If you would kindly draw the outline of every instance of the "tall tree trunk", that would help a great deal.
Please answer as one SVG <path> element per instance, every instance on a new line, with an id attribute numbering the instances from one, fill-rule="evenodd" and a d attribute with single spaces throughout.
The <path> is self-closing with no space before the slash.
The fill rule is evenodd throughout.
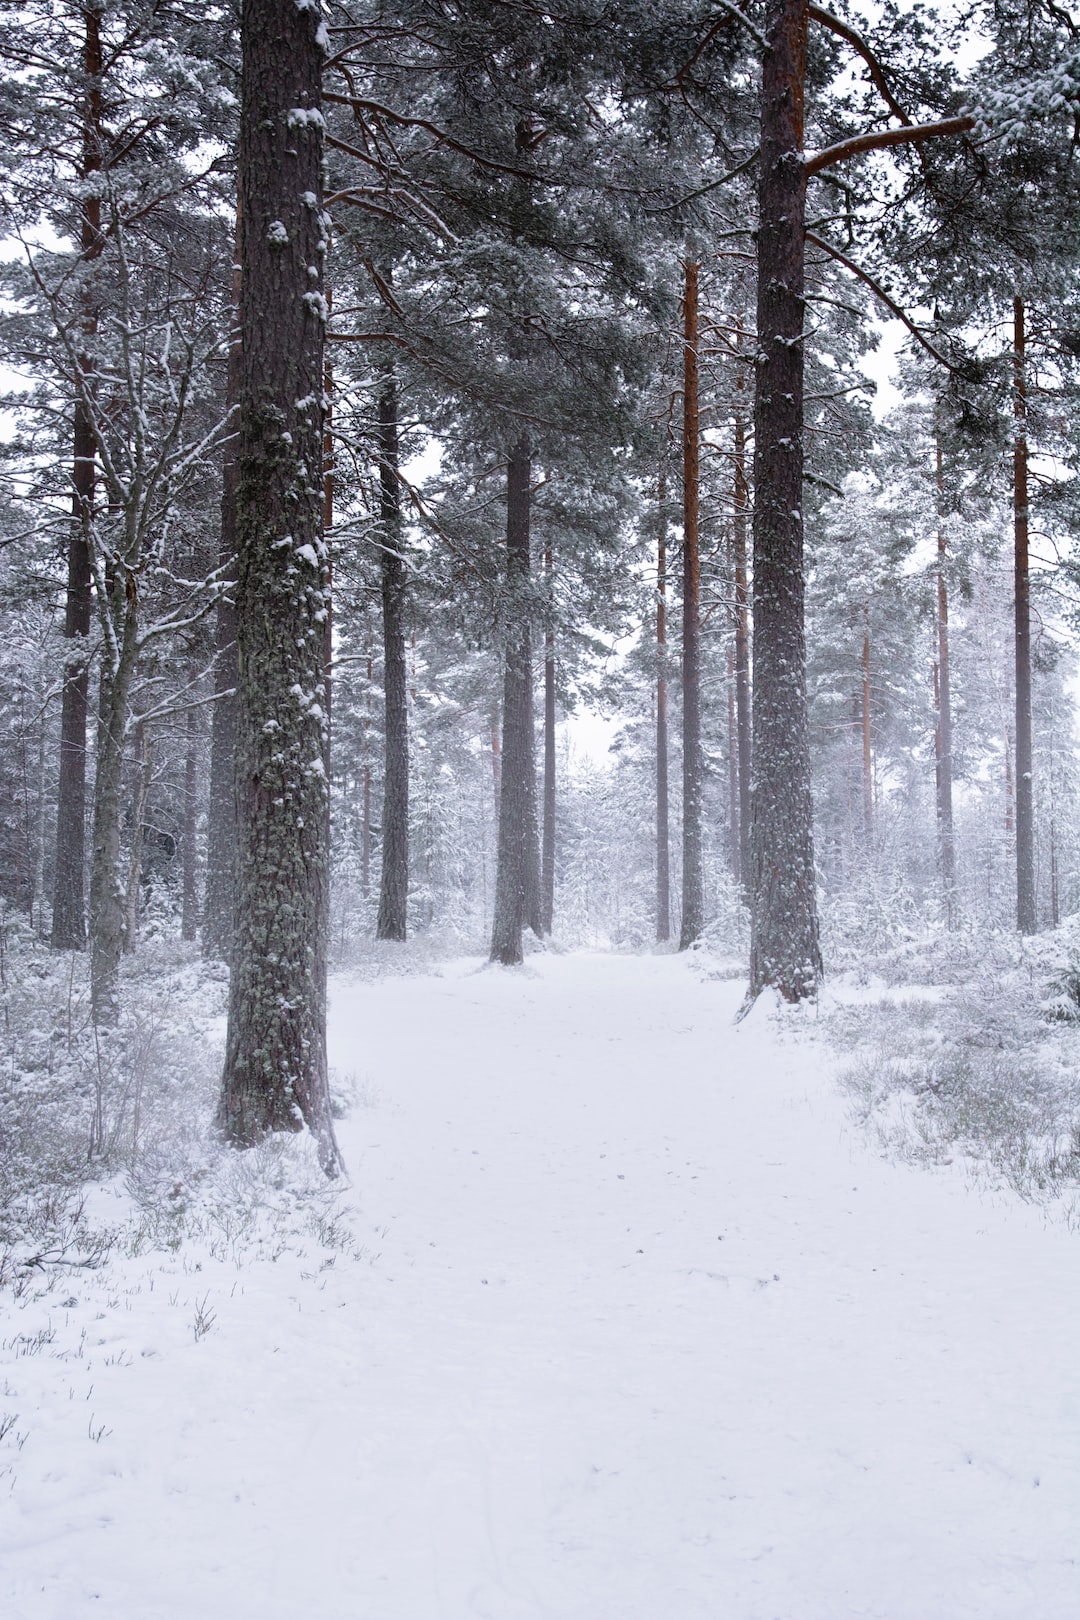
<path id="1" fill-rule="evenodd" d="M 871 646 L 868 624 L 864 629 L 861 666 L 861 716 L 863 828 L 866 859 L 872 858 L 874 825 L 871 688 Z"/>
<path id="2" fill-rule="evenodd" d="M 951 928 L 955 921 L 956 882 L 955 849 L 952 794 L 952 732 L 948 592 L 946 572 L 947 544 L 943 513 L 944 491 L 943 454 L 939 436 L 936 443 L 936 478 L 939 518 L 937 541 L 937 666 L 936 687 L 938 722 L 935 735 L 937 803 L 942 878 L 947 926 Z"/>
<path id="3" fill-rule="evenodd" d="M 240 466 L 237 499 L 237 621 L 238 643 L 237 762 L 238 843 L 236 916 L 225 1067 L 217 1122 L 235 1146 L 250 1145 L 272 1130 L 297 1131 L 305 1122 L 318 1141 L 321 1164 L 329 1175 L 341 1165 L 331 1120 L 326 1064 L 327 852 L 324 679 L 326 559 L 319 483 L 309 470 L 321 466 L 326 305 L 320 287 L 327 244 L 322 208 L 323 126 L 320 106 L 324 32 L 320 13 L 287 0 L 244 0 L 242 15 L 243 73 L 238 169 L 243 220 Z"/>
<path id="4" fill-rule="evenodd" d="M 1017 929 L 1023 934 L 1035 933 L 1037 927 L 1034 847 L 1032 712 L 1029 553 L 1027 406 L 1024 300 L 1014 298 L 1014 591 L 1015 613 L 1015 748 Z"/>
<path id="5" fill-rule="evenodd" d="M 88 640 L 92 617 L 90 534 L 96 482 L 96 445 L 92 423 L 84 401 L 76 401 L 74 414 L 73 519 L 68 549 L 64 637 L 76 645 L 65 663 L 61 708 L 60 764 L 57 803 L 55 875 L 51 943 L 55 948 L 83 948 L 86 943 L 85 854 L 87 729 L 89 694 L 89 661 Z M 80 177 L 87 185 L 80 209 L 80 254 L 86 264 L 99 257 L 103 247 L 100 199 L 91 182 L 102 168 L 103 58 L 101 35 L 102 7 L 91 2 L 84 10 L 83 66 L 87 84 L 83 114 Z M 83 292 L 82 332 L 87 345 L 77 362 L 84 376 L 90 377 L 96 366 L 88 347 L 98 330 L 92 292 Z"/>
<path id="6" fill-rule="evenodd" d="M 742 876 L 739 795 L 738 743 L 735 686 L 735 658 L 733 648 L 729 647 L 727 655 L 728 757 L 730 849 L 731 876 L 737 885 L 741 884 Z"/>
<path id="7" fill-rule="evenodd" d="M 145 725 L 140 719 L 134 727 L 134 788 L 127 878 L 124 897 L 123 953 L 128 955 L 135 951 L 137 941 L 146 811 L 152 779 L 153 759 L 152 739 L 148 737 Z"/>
<path id="8" fill-rule="evenodd" d="M 698 264 L 687 261 L 684 266 L 683 509 L 683 660 L 683 834 L 681 951 L 697 941 L 704 927 L 704 882 L 702 828 L 703 769 L 700 728 L 699 446 Z"/>
<path id="9" fill-rule="evenodd" d="M 384 640 L 385 762 L 382 825 L 382 866 L 376 934 L 379 940 L 403 941 L 406 937 L 409 870 L 409 746 L 405 616 L 407 569 L 402 549 L 403 537 L 398 469 L 399 455 L 397 394 L 392 365 L 388 364 L 379 397 L 379 437 L 381 588 Z"/>
<path id="10" fill-rule="evenodd" d="M 657 673 L 656 678 L 656 938 L 659 943 L 668 942 L 671 934 L 669 799 L 669 771 L 667 660 L 667 539 L 666 484 L 664 472 L 661 468 L 658 484 L 658 576 L 656 614 Z"/>
<path id="11" fill-rule="evenodd" d="M 553 563 L 552 550 L 549 543 L 544 552 L 545 575 L 548 589 L 547 618 L 545 629 L 544 690 L 544 753 L 541 879 L 541 928 L 544 935 L 551 935 L 553 926 L 555 862 L 556 767 L 555 726 L 555 666 L 553 610 Z"/>
<path id="12" fill-rule="evenodd" d="M 747 521 L 751 510 L 746 465 L 746 421 L 742 404 L 745 376 L 744 366 L 740 363 L 738 369 L 734 433 L 734 517 L 733 521 L 735 609 L 735 692 L 738 768 L 739 860 L 741 880 L 746 884 L 750 869 L 751 771 L 750 625 L 747 562 Z M 741 318 L 738 324 L 740 347 L 742 338 Z"/>
<path id="13" fill-rule="evenodd" d="M 108 601 L 101 605 L 101 612 L 111 614 L 116 634 L 117 651 L 114 657 L 107 646 L 103 648 L 94 790 L 90 891 L 91 1013 L 96 1025 L 114 1024 L 119 1014 L 119 972 L 125 932 L 124 887 L 121 880 L 121 803 L 124 749 L 130 709 L 130 695 L 137 659 L 137 624 L 134 599 L 127 594 L 125 577 L 110 572 L 107 583 Z"/>
<path id="14" fill-rule="evenodd" d="M 501 730 L 499 704 L 495 702 L 492 712 L 490 730 L 493 788 L 494 819 L 497 828 L 500 819 L 501 809 L 502 764 L 501 755 Z"/>
<path id="15" fill-rule="evenodd" d="M 789 1002 L 815 995 L 821 972 L 815 881 L 809 741 L 806 697 L 802 497 L 803 471 L 803 341 L 806 171 L 802 153 L 807 14 L 806 0 L 768 0 L 763 68 L 758 247 L 758 357 L 755 404 L 753 781 L 751 827 L 752 934 L 749 985 L 750 998 L 770 984 Z"/>
<path id="16" fill-rule="evenodd" d="M 239 477 L 239 439 L 234 415 L 233 434 L 225 448 L 220 514 L 219 568 L 229 584 L 227 593 L 220 597 L 216 614 L 214 676 L 215 699 L 212 718 L 207 838 L 207 862 L 203 925 L 203 952 L 209 958 L 231 961 L 234 930 L 237 826 L 236 775 L 237 641 L 235 591 L 237 540 L 237 496 Z M 233 286 L 233 331 L 228 360 L 227 405 L 232 412 L 239 408 L 242 364 L 240 319 L 242 239 L 242 214 L 238 198 L 234 247 Z"/>
<path id="17" fill-rule="evenodd" d="M 186 942 L 195 942 L 198 929 L 197 834 L 199 740 L 199 711 L 193 704 L 187 711 L 185 727 L 184 809 L 182 839 L 183 883 L 182 896 L 181 937 Z M 192 685 L 197 672 L 193 667 L 191 671 Z"/>
<path id="18" fill-rule="evenodd" d="M 507 547 L 506 588 L 507 606 L 496 885 L 490 960 L 513 966 L 523 960 L 523 927 L 532 920 L 528 911 L 539 893 L 539 864 L 536 840 L 535 779 L 531 663 L 530 605 L 528 598 L 530 555 L 531 448 L 524 435 L 510 450 L 507 474 Z"/>

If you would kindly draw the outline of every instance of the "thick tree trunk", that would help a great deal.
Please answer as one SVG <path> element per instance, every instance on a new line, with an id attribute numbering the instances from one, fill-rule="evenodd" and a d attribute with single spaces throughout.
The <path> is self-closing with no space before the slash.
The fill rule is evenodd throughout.
<path id="1" fill-rule="evenodd" d="M 243 219 L 240 462 L 237 507 L 237 617 L 238 651 L 237 756 L 238 845 L 236 914 L 225 1068 L 217 1123 L 237 1147 L 255 1143 L 271 1130 L 297 1131 L 305 1122 L 318 1141 L 321 1164 L 329 1175 L 341 1165 L 330 1116 L 325 1039 L 327 924 L 327 781 L 325 769 L 324 642 L 327 572 L 321 507 L 322 409 L 326 307 L 320 286 L 327 243 L 322 208 L 323 121 L 319 104 L 324 32 L 320 13 L 287 0 L 244 0 L 242 22 L 243 74 L 238 170 Z"/>
<path id="2" fill-rule="evenodd" d="M 215 699 L 212 718 L 207 839 L 207 863 L 203 926 L 203 951 L 207 957 L 230 962 L 233 942 L 236 877 L 237 806 L 236 799 L 236 689 L 238 685 L 235 589 L 237 540 L 237 495 L 239 476 L 239 442 L 235 415 L 232 438 L 226 443 L 220 511 L 219 565 L 230 584 L 228 594 L 220 598 L 216 615 L 214 675 Z M 238 410 L 241 387 L 241 348 L 240 317 L 242 238 L 242 215 L 238 201 L 233 270 L 233 336 L 228 359 L 227 404 L 232 411 Z"/>
<path id="3" fill-rule="evenodd" d="M 948 593 L 946 573 L 947 544 L 943 516 L 944 480 L 942 447 L 939 438 L 936 444 L 936 479 L 939 507 L 939 525 L 937 539 L 937 663 L 936 686 L 938 722 L 935 735 L 937 806 L 942 878 L 947 926 L 951 928 L 955 923 L 956 877 L 952 790 L 952 731 Z"/>
<path id="4" fill-rule="evenodd" d="M 699 561 L 699 443 L 700 439 L 698 363 L 698 264 L 687 261 L 684 266 L 683 513 L 683 659 L 683 819 L 682 920 L 679 949 L 687 949 L 700 937 L 705 922 L 703 850 L 703 769 L 700 728 L 700 584 Z"/>
<path id="5" fill-rule="evenodd" d="M 758 247 L 758 357 L 755 410 L 753 779 L 751 825 L 752 931 L 749 988 L 751 999 L 769 984 L 790 1002 L 815 994 L 821 971 L 815 880 L 805 664 L 802 494 L 803 472 L 803 348 L 806 173 L 802 155 L 807 11 L 806 0 L 768 0 L 763 70 Z"/>
<path id="6" fill-rule="evenodd" d="M 548 589 L 548 619 L 545 629 L 544 690 L 544 751 L 541 877 L 541 929 L 543 934 L 551 935 L 553 926 L 555 859 L 556 769 L 555 724 L 556 702 L 552 583 L 553 558 L 550 544 L 544 554 L 545 572 Z"/>
<path id="7" fill-rule="evenodd" d="M 659 514 L 656 625 L 657 671 L 656 678 L 656 937 L 658 944 L 667 942 L 671 935 L 669 798 L 668 692 L 667 685 L 667 542 L 666 479 L 661 470 L 658 485 L 658 510 Z"/>
<path id="8" fill-rule="evenodd" d="M 871 859 L 873 850 L 874 822 L 872 732 L 871 681 L 871 647 L 869 631 L 866 627 L 863 639 L 861 667 L 861 714 L 863 831 L 866 859 Z"/>
<path id="9" fill-rule="evenodd" d="M 197 840 L 198 774 L 199 740 L 199 710 L 193 706 L 187 710 L 185 733 L 184 809 L 182 839 L 182 896 L 181 937 L 186 942 L 195 942 L 198 929 Z"/>
<path id="10" fill-rule="evenodd" d="M 535 778 L 531 662 L 530 606 L 529 601 L 531 448 L 523 436 L 510 451 L 507 475 L 507 606 L 496 885 L 490 960 L 513 966 L 523 960 L 523 927 L 533 921 L 529 911 L 539 898 L 539 865 L 536 837 Z"/>
<path id="11" fill-rule="evenodd" d="M 56 948 L 82 948 L 86 945 L 85 853 L 87 729 L 89 696 L 88 640 L 93 611 L 89 533 L 95 495 L 96 445 L 92 424 L 84 404 L 77 401 L 74 414 L 73 519 L 68 550 L 64 637 L 76 647 L 65 663 L 61 705 L 60 765 L 57 802 L 55 875 L 51 943 Z M 88 182 L 102 169 L 103 65 L 100 6 L 89 4 L 84 11 L 84 67 L 87 85 L 82 131 L 81 179 Z M 100 256 L 103 245 L 100 197 L 87 191 L 80 210 L 80 253 L 87 264 Z M 82 326 L 88 344 L 98 331 L 91 294 L 84 295 Z M 77 362 L 85 377 L 91 375 L 96 361 L 85 351 Z"/>
<path id="12" fill-rule="evenodd" d="M 407 568 L 402 549 L 403 541 L 398 464 L 398 418 L 396 388 L 392 369 L 387 370 L 379 397 L 379 435 L 381 587 L 384 640 L 385 757 L 382 826 L 382 865 L 376 938 L 401 942 L 406 938 L 409 871 L 409 746 L 405 619 Z"/>
<path id="13" fill-rule="evenodd" d="M 1017 928 L 1024 935 L 1037 931 L 1034 847 L 1032 696 L 1030 616 L 1027 414 L 1027 388 L 1025 350 L 1025 307 L 1022 298 L 1014 299 L 1014 593 L 1015 615 L 1015 727 L 1016 861 Z"/>
<path id="14" fill-rule="evenodd" d="M 751 511 L 746 463 L 746 421 L 743 412 L 742 395 L 745 385 L 744 366 L 740 363 L 738 369 L 734 438 L 734 517 L 733 521 L 735 608 L 735 696 L 738 764 L 739 868 L 742 882 L 746 884 L 750 868 L 749 846 L 751 819 L 751 724 L 749 603 L 747 557 L 747 522 Z M 738 329 L 741 346 L 742 323 L 740 318 Z"/>

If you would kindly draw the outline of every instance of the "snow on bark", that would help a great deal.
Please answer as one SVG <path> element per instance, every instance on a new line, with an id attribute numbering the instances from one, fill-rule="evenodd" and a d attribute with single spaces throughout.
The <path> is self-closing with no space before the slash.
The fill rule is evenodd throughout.
<path id="1" fill-rule="evenodd" d="M 322 194 L 319 15 L 288 0 L 245 0 L 243 12 L 243 97 L 239 162 L 240 201 L 243 218 L 242 336 L 236 609 L 238 658 L 237 748 L 238 880 L 226 1061 L 218 1120 L 229 1140 L 247 1146 L 271 1131 L 296 1131 L 306 1123 L 318 1140 L 323 1167 L 332 1175 L 340 1163 L 330 1118 L 325 1045 L 327 870 L 327 780 L 311 763 L 323 757 L 325 710 L 313 695 L 322 692 L 326 566 L 322 535 L 322 488 L 314 474 L 322 462 L 322 391 L 325 327 L 311 273 L 325 250 L 322 212 L 305 204 L 304 193 Z M 283 224 L 287 241 L 270 227 Z"/>

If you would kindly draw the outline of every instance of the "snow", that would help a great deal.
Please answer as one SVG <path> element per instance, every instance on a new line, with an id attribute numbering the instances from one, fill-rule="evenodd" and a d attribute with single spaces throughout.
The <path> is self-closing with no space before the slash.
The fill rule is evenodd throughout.
<path id="1" fill-rule="evenodd" d="M 1074 1620 L 1078 1608 L 1078 1236 L 1029 1207 L 970 1185 L 960 1165 L 928 1172 L 881 1161 L 847 1120 L 827 1044 L 813 1038 L 813 1015 L 777 1017 L 763 1001 L 736 1026 L 742 984 L 691 958 L 545 953 L 516 971 L 453 963 L 439 975 L 334 981 L 330 1060 L 357 1098 L 338 1131 L 352 1177 L 349 1215 L 319 1194 L 267 1189 L 276 1240 L 243 1245 L 224 1214 L 176 1251 L 120 1256 L 6 1312 L 0 1361 L 0 1408 L 19 1415 L 0 1447 L 0 1612 L 26 1620 L 180 1620 L 624 1620 Z M 282 1166 L 307 1165 L 311 1144 L 300 1138 L 282 1150 Z M 95 1194 L 99 1218 L 126 1196 L 113 1184 Z"/>

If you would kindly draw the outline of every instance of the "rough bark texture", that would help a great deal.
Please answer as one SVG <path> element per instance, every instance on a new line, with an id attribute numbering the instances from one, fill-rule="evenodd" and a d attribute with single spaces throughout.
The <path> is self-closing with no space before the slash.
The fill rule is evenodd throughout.
<path id="1" fill-rule="evenodd" d="M 238 169 L 243 220 L 240 457 L 237 515 L 237 772 L 238 844 L 236 914 L 225 1069 L 217 1121 L 235 1146 L 251 1145 L 270 1131 L 312 1129 L 328 1175 L 340 1166 L 331 1123 L 326 1067 L 327 781 L 325 772 L 324 643 L 326 571 L 321 489 L 325 307 L 321 289 L 327 240 L 322 210 L 321 21 L 319 12 L 287 0 L 244 0 L 242 101 Z"/>
<path id="2" fill-rule="evenodd" d="M 94 504 L 96 447 L 92 425 L 83 402 L 75 406 L 73 440 L 73 519 L 68 549 L 64 637 L 76 645 L 65 663 L 61 705 L 61 728 L 56 833 L 56 855 L 51 944 L 58 948 L 82 948 L 86 945 L 85 852 L 87 728 L 89 692 L 88 639 L 92 616 L 91 571 L 88 531 Z M 87 85 L 82 134 L 81 178 L 88 180 L 102 169 L 102 78 L 101 9 L 91 5 L 84 12 L 84 67 Z M 85 262 L 99 257 L 103 245 L 100 198 L 88 194 L 81 204 L 80 251 Z M 83 337 L 91 340 L 96 331 L 96 315 L 89 298 L 83 306 Z M 85 375 L 93 371 L 93 358 L 85 352 L 78 361 Z"/>
<path id="3" fill-rule="evenodd" d="M 127 878 L 124 899 L 124 925 L 123 948 L 124 954 L 134 953 L 138 935 L 146 809 L 152 780 L 153 760 L 153 740 L 148 736 L 145 724 L 140 720 L 135 724 L 133 753 L 134 795 L 131 814 Z"/>
<path id="4" fill-rule="evenodd" d="M 751 867 L 752 928 L 749 996 L 772 984 L 787 1001 L 814 995 L 821 973 L 815 882 L 805 664 L 802 493 L 803 471 L 803 348 L 806 173 L 802 155 L 807 12 L 805 0 L 768 0 L 763 68 L 758 250 L 758 358 L 755 403 L 755 479 L 753 617 L 754 653 Z"/>
<path id="5" fill-rule="evenodd" d="M 498 847 L 491 959 L 512 966 L 523 961 L 523 927 L 530 921 L 529 908 L 539 897 L 539 863 L 536 842 L 535 779 L 531 661 L 531 638 L 527 592 L 530 563 L 530 511 L 531 449 L 524 437 L 510 451 L 507 475 L 507 612 L 499 805 Z M 537 874 L 530 884 L 530 871 Z"/>
<path id="6" fill-rule="evenodd" d="M 656 632 L 657 654 L 656 699 L 656 938 L 659 943 L 668 942 L 671 934 L 669 795 L 668 693 L 667 686 L 667 558 L 666 481 L 661 471 L 658 487 L 659 524 L 658 541 L 658 574 Z"/>
<path id="7" fill-rule="evenodd" d="M 122 784 L 125 741 L 130 708 L 130 696 L 138 655 L 138 629 L 134 599 L 127 595 L 127 579 L 121 572 L 109 570 L 106 602 L 100 605 L 101 611 L 110 615 L 116 632 L 116 651 L 103 650 L 100 688 L 93 812 L 90 893 L 91 1011 L 95 1024 L 106 1025 L 115 1022 L 118 1015 L 119 970 L 125 935 L 125 891 L 120 872 Z"/>
<path id="8" fill-rule="evenodd" d="M 553 927 L 555 864 L 556 766 L 555 728 L 556 707 L 554 633 L 551 617 L 552 609 L 551 593 L 553 561 L 550 545 L 544 552 L 545 571 L 548 588 L 548 621 L 545 631 L 544 688 L 544 750 L 541 876 L 541 928 L 544 935 L 550 935 Z"/>
<path id="9" fill-rule="evenodd" d="M 956 869 L 952 793 L 952 733 L 948 590 L 946 574 L 947 543 L 943 519 L 940 515 L 937 542 L 938 561 L 937 576 L 937 648 L 936 695 L 938 721 L 935 734 L 935 751 L 937 806 L 942 881 L 947 925 L 952 928 L 955 920 Z M 939 440 L 936 446 L 936 478 L 939 506 L 943 503 L 944 483 L 942 447 Z"/>
<path id="10" fill-rule="evenodd" d="M 745 384 L 744 368 L 740 363 L 737 381 L 738 392 L 734 429 L 734 508 L 733 531 L 735 606 L 735 635 L 734 662 L 738 776 L 739 871 L 742 882 L 746 883 L 750 868 L 749 844 L 751 820 L 751 735 L 750 648 L 747 535 L 750 501 L 746 461 L 746 424 L 741 397 Z M 741 318 L 738 325 L 740 344 L 742 339 Z"/>
<path id="11" fill-rule="evenodd" d="M 398 469 L 398 419 L 396 390 L 392 372 L 387 373 L 379 397 L 379 451 L 381 540 L 381 590 L 384 642 L 385 752 L 381 880 L 376 932 L 379 939 L 402 941 L 406 938 L 409 870 L 408 830 L 409 810 L 409 777 L 408 704 L 405 626 L 407 570 L 402 551 L 403 540 Z"/>
<path id="12" fill-rule="evenodd" d="M 1017 929 L 1025 935 L 1037 931 L 1034 849 L 1032 708 L 1029 557 L 1027 398 L 1025 351 L 1025 309 L 1023 299 L 1014 299 L 1014 545 L 1015 729 L 1015 793 Z"/>
<path id="13" fill-rule="evenodd" d="M 871 644 L 868 628 L 864 631 L 861 666 L 861 716 L 863 825 L 865 849 L 868 860 L 872 853 L 874 828 L 871 679 Z"/>
<path id="14" fill-rule="evenodd" d="M 236 877 L 236 705 L 237 667 L 235 594 L 237 502 L 239 458 L 235 416 L 232 434 L 225 451 L 220 516 L 219 565 L 230 584 L 229 593 L 220 598 L 216 614 L 214 677 L 215 699 L 212 722 L 207 841 L 207 863 L 203 925 L 203 952 L 209 957 L 229 962 L 232 955 Z M 234 411 L 239 407 L 241 380 L 240 301 L 241 290 L 242 216 L 238 203 L 233 278 L 234 332 L 229 356 L 227 382 L 227 406 Z"/>
<path id="15" fill-rule="evenodd" d="M 702 828 L 703 770 L 700 731 L 700 583 L 699 560 L 699 457 L 700 451 L 698 325 L 698 265 L 689 261 L 684 265 L 683 520 L 682 672 L 683 700 L 683 833 L 681 950 L 690 947 L 700 936 L 705 922 Z"/>
<path id="16" fill-rule="evenodd" d="M 182 842 L 183 881 L 182 896 L 181 937 L 185 942 L 195 942 L 198 929 L 197 842 L 198 771 L 199 755 L 199 710 L 193 706 L 188 710 L 186 718 L 184 788 L 184 808 Z"/>

